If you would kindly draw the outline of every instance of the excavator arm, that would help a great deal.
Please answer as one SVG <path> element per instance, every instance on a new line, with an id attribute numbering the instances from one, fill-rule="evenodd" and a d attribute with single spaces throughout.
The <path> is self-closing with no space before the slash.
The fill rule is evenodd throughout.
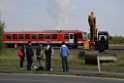
<path id="1" fill-rule="evenodd" d="M 88 22 L 90 27 L 90 36 L 89 49 L 96 49 L 97 47 L 96 43 L 97 45 L 97 34 L 96 21 L 94 15 L 94 13 L 92 11 L 88 18 Z"/>

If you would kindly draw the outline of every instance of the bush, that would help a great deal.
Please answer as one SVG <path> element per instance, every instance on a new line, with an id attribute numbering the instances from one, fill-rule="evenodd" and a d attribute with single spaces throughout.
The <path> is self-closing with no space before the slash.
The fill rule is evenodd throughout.
<path id="1" fill-rule="evenodd" d="M 5 23 L 1 21 L 0 22 L 0 55 L 1 55 L 3 47 L 4 47 L 3 37 L 4 33 Z"/>
<path id="2" fill-rule="evenodd" d="M 124 44 L 124 37 L 122 36 L 113 36 L 111 40 L 108 42 L 111 44 Z"/>

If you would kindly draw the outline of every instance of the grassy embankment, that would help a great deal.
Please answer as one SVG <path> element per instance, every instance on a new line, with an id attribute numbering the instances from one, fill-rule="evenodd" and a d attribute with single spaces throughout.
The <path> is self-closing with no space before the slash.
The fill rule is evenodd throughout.
<path id="1" fill-rule="evenodd" d="M 109 77 L 119 77 L 124 78 L 124 76 L 113 75 L 109 74 L 102 74 L 100 75 L 95 73 L 79 72 L 71 72 L 71 71 L 68 73 L 63 73 L 61 69 L 62 69 L 61 64 L 61 59 L 59 55 L 59 50 L 57 49 L 55 49 L 55 53 L 53 57 L 53 70 L 54 68 L 53 72 L 40 71 L 36 72 L 35 70 L 30 71 L 24 70 L 19 70 L 19 57 L 17 55 L 17 50 L 13 49 L 8 49 L 7 47 L 4 51 L 3 55 L 1 56 L 0 57 L 0 72 L 16 73 L 42 73 L 57 74 L 69 74 L 74 75 L 93 76 Z M 85 65 L 84 61 L 83 59 L 79 59 L 77 56 L 79 52 L 80 51 L 83 49 L 70 49 L 69 59 L 69 63 L 70 69 L 77 70 L 75 71 L 85 70 L 83 71 L 87 70 L 91 70 L 89 71 L 96 70 L 97 72 L 97 65 Z M 101 66 L 102 72 L 103 70 L 105 71 L 109 71 L 124 72 L 124 51 L 122 50 L 117 50 L 113 51 L 117 54 L 117 61 L 115 62 L 106 63 L 102 63 Z M 45 66 L 45 55 L 44 58 L 42 61 Z M 26 58 L 25 61 L 24 65 L 26 68 Z"/>

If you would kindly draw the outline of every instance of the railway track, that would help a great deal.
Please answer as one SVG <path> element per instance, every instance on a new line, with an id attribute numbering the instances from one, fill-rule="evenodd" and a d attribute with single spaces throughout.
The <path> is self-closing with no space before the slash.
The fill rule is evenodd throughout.
<path id="1" fill-rule="evenodd" d="M 124 45 L 110 45 L 109 48 L 109 50 L 124 50 Z M 78 49 L 82 49 L 82 47 L 78 47 Z"/>
<path id="2" fill-rule="evenodd" d="M 110 45 L 109 48 L 109 50 L 124 50 L 124 45 Z"/>

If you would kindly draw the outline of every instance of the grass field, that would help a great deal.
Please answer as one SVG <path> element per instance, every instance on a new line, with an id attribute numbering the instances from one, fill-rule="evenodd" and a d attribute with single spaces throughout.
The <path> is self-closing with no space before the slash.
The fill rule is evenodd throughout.
<path id="1" fill-rule="evenodd" d="M 20 60 L 18 56 L 17 55 L 17 49 L 14 49 L 6 48 L 5 47 L 4 52 L 0 57 L 0 72 L 6 71 L 19 72 L 20 72 L 19 67 L 19 60 Z M 82 49 L 70 49 L 69 58 L 68 57 L 69 65 L 70 69 L 79 70 L 97 70 L 97 65 L 86 65 L 84 60 L 83 59 L 79 59 L 78 56 L 77 56 L 80 51 L 82 51 Z M 111 50 L 108 52 L 113 52 L 117 54 L 117 60 L 116 62 L 102 63 L 101 65 L 101 69 L 106 71 L 110 71 L 123 72 L 124 74 L 124 50 Z M 59 53 L 59 49 L 54 49 L 55 51 L 52 61 L 53 67 L 54 70 L 60 70 L 62 69 L 61 64 L 61 59 Z M 44 56 L 42 61 L 43 63 L 44 66 L 45 64 L 45 56 Z M 24 65 L 26 68 L 26 57 L 25 59 Z M 35 71 L 31 71 L 31 73 L 36 73 Z M 44 52 L 44 49 L 41 50 Z M 27 72 L 25 71 L 27 70 L 23 71 L 23 72 Z M 55 72 L 57 71 L 53 71 Z M 80 74 L 79 72 L 78 74 Z M 35 50 L 34 51 L 35 53 Z"/>

